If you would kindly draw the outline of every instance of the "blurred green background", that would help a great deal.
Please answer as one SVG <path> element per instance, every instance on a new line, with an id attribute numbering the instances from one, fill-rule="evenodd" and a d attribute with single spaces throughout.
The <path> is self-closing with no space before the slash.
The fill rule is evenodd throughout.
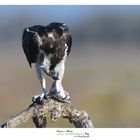
<path id="1" fill-rule="evenodd" d="M 140 102 L 140 6 L 0 6 L 0 123 L 6 121 L 9 117 L 14 115 L 27 108 L 31 101 L 33 95 L 40 93 L 40 85 L 35 73 L 35 69 L 30 69 L 22 49 L 22 38 L 23 28 L 34 25 L 46 25 L 52 22 L 64 22 L 69 26 L 73 39 L 72 51 L 70 57 L 67 59 L 65 75 L 63 81 L 63 86 L 71 95 L 73 105 L 80 110 L 84 110 L 89 113 L 93 121 L 95 127 L 140 127 L 140 108 L 139 110 Z M 74 127 L 67 120 L 61 119 L 56 123 L 50 122 L 49 114 L 47 115 L 48 121 L 48 127 Z M 34 127 L 31 119 L 29 122 L 19 127 Z M 50 87 L 52 82 L 51 78 L 47 77 L 48 87 Z"/>

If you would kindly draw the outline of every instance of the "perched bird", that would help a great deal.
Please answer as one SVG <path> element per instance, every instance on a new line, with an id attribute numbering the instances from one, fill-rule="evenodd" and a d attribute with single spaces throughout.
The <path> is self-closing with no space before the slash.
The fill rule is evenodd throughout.
<path id="1" fill-rule="evenodd" d="M 38 103 L 42 103 L 43 98 L 49 98 L 49 94 L 46 85 L 45 74 L 46 74 L 54 79 L 54 81 L 51 87 L 50 92 L 53 97 L 61 101 L 70 103 L 70 97 L 69 95 L 64 89 L 61 82 L 64 74 L 65 66 L 65 61 L 71 50 L 72 42 L 72 38 L 68 28 L 66 24 L 62 23 L 55 22 L 45 26 L 37 25 L 30 27 L 24 29 L 23 33 L 22 42 L 22 46 L 27 59 L 29 63 L 30 67 L 32 67 L 32 63 L 35 63 L 36 72 L 41 84 L 42 90 L 41 94 L 33 97 L 33 101 Z"/>

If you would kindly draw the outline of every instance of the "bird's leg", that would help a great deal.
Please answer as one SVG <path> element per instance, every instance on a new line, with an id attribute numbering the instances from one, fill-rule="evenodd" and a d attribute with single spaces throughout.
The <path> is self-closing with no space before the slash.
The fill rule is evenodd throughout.
<path id="1" fill-rule="evenodd" d="M 54 81 L 50 90 L 51 96 L 60 101 L 70 103 L 70 98 L 69 93 L 67 93 L 64 89 L 62 85 L 61 79 L 57 80 Z"/>
<path id="2" fill-rule="evenodd" d="M 50 91 L 51 95 L 55 98 L 61 101 L 70 103 L 70 98 L 69 94 L 65 91 L 64 90 L 63 86 L 62 85 L 62 80 L 64 73 L 65 67 L 64 62 L 66 61 L 63 61 L 58 64 L 56 66 L 52 72 L 51 73 L 54 80 L 55 80 L 52 85 Z"/>
<path id="3" fill-rule="evenodd" d="M 61 80 L 55 80 L 52 85 L 51 88 L 51 93 L 54 94 L 60 94 L 62 97 L 63 99 L 65 96 L 64 90 L 61 83 Z"/>
<path id="4" fill-rule="evenodd" d="M 39 103 L 40 101 L 41 103 L 44 97 L 48 97 L 48 92 L 46 86 L 46 82 L 43 68 L 38 64 L 36 62 L 35 66 L 37 75 L 40 81 L 41 87 L 42 87 L 42 91 L 40 95 L 35 95 L 33 98 L 33 102 L 38 102 Z"/>

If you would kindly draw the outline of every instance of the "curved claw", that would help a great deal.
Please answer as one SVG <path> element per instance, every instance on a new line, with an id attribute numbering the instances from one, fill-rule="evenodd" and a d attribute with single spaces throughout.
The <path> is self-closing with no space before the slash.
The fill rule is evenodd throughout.
<path id="1" fill-rule="evenodd" d="M 48 96 L 44 96 L 45 101 L 46 100 L 50 99 L 50 95 L 46 95 Z"/>
<path id="2" fill-rule="evenodd" d="M 43 99 L 47 100 L 48 99 L 51 97 L 47 94 L 40 94 L 42 95 L 37 95 L 33 96 L 32 101 L 33 103 L 42 104 L 43 103 Z"/>
<path id="3" fill-rule="evenodd" d="M 44 95 L 43 97 L 42 94 L 41 95 L 37 95 L 33 96 L 32 100 L 34 102 L 32 103 L 42 104 L 43 102 Z"/>

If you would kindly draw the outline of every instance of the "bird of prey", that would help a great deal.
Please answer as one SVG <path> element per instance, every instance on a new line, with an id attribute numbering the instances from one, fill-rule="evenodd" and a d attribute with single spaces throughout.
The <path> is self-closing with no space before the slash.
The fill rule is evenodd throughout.
<path id="1" fill-rule="evenodd" d="M 61 82 L 64 74 L 65 66 L 65 61 L 67 57 L 70 53 L 72 44 L 72 38 L 68 28 L 66 24 L 57 22 L 53 22 L 46 26 L 38 25 L 37 25 L 30 27 L 24 29 L 22 39 L 22 46 L 27 59 L 29 63 L 30 67 L 32 67 L 32 63 L 36 64 L 35 65 L 37 75 L 40 81 L 41 86 L 42 90 L 41 94 L 37 95 L 33 97 L 33 102 L 41 103 L 44 98 L 48 99 L 49 98 L 49 94 L 46 85 L 45 74 L 53 78 L 54 81 L 52 85 L 50 90 L 51 96 L 52 96 L 57 99 L 64 102 L 70 103 L 70 97 L 69 95 L 64 89 Z"/>

